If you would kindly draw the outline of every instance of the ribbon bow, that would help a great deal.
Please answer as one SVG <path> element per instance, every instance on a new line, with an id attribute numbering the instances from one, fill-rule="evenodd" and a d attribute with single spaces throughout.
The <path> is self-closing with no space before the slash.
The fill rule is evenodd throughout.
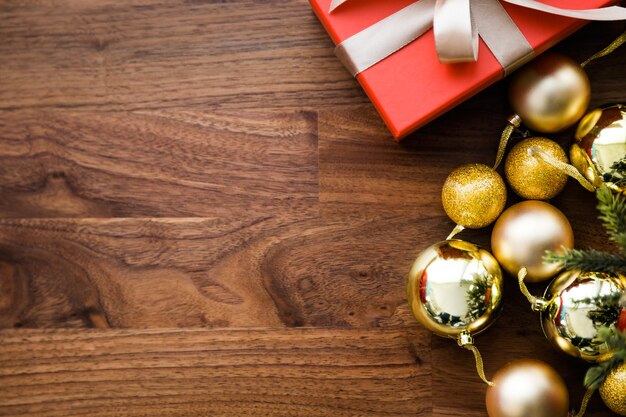
<path id="1" fill-rule="evenodd" d="M 432 27 L 438 56 L 441 63 L 472 62 L 478 59 L 478 35 L 482 38 L 507 74 L 533 57 L 533 49 L 529 43 L 498 0 L 419 0 L 345 40 L 336 47 L 336 54 L 353 76 L 376 64 L 418 38 Z M 534 0 L 501 0 L 508 3 L 547 13 L 584 20 L 611 21 L 626 19 L 626 8 L 615 6 L 596 9 L 578 10 L 563 9 L 547 5 Z M 331 12 L 349 0 L 332 0 L 330 7 Z"/>

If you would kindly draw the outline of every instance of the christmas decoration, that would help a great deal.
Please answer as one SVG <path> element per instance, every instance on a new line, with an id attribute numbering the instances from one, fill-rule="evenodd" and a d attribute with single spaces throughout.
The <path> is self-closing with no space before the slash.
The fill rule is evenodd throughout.
<path id="1" fill-rule="evenodd" d="M 626 416 L 626 362 L 621 362 L 621 364 L 612 370 L 608 375 L 602 384 L 599 389 L 600 394 L 603 401 L 612 411 L 622 416 Z"/>
<path id="2" fill-rule="evenodd" d="M 600 363 L 588 370 L 585 376 L 584 385 L 588 389 L 577 417 L 582 416 L 588 402 L 595 390 L 599 389 L 601 397 L 607 406 L 615 412 L 621 415 L 626 415 L 626 326 L 620 327 L 618 319 L 618 326 L 601 327 L 598 331 L 598 340 L 606 344 L 614 353 L 612 357 L 608 360 Z M 626 292 L 620 300 L 621 311 L 620 316 L 623 316 L 626 312 Z"/>
<path id="3" fill-rule="evenodd" d="M 611 241 L 617 244 L 620 249 L 619 253 L 611 253 L 594 250 L 577 250 L 569 248 L 557 253 L 549 251 L 543 259 L 547 262 L 561 265 L 565 270 L 578 269 L 587 272 L 604 272 L 610 274 L 619 274 L 626 275 L 626 199 L 618 195 L 614 195 L 608 187 L 602 187 L 597 190 L 596 195 L 598 202 L 597 208 L 601 213 L 600 217 Z M 621 172 L 626 172 L 626 168 Z"/>
<path id="4" fill-rule="evenodd" d="M 398 140 L 437 117 L 516 69 L 585 24 L 585 20 L 617 20 L 626 18 L 626 10 L 618 7 L 602 7 L 613 3 L 609 0 L 585 0 L 584 10 L 567 10 L 574 6 L 568 0 L 551 0 L 548 5 L 534 0 L 487 0 L 476 2 L 468 0 L 452 1 L 421 0 L 373 1 L 309 0 L 314 11 L 336 45 L 335 53 L 365 90 L 393 135 Z M 479 36 L 484 44 L 478 54 Z M 449 63 L 479 60 L 461 65 Z"/>
<path id="5" fill-rule="evenodd" d="M 585 178 L 597 187 L 605 184 L 610 188 L 619 192 L 626 192 L 626 106 L 619 104 L 593 110 L 584 116 L 577 128 L 575 135 L 576 142 L 571 146 L 570 153 L 571 162 Z"/>
<path id="6" fill-rule="evenodd" d="M 487 382 L 482 369 L 480 355 L 473 345 L 472 336 L 480 333 L 492 324 L 501 308 L 503 280 L 501 270 L 495 258 L 487 251 L 471 243 L 456 239 L 451 239 L 433 245 L 421 252 L 413 264 L 408 277 L 407 288 L 407 299 L 413 314 L 422 325 L 439 336 L 455 338 L 459 345 L 473 351 L 477 359 L 479 375 Z"/>
<path id="7" fill-rule="evenodd" d="M 492 233 L 491 240 L 492 250 L 494 255 L 504 269 L 513 275 L 524 272 L 528 281 L 537 282 L 545 280 L 553 276 L 559 270 L 559 265 L 544 263 L 543 257 L 547 249 L 559 254 L 567 248 L 573 248 L 574 240 L 573 233 L 570 223 L 562 212 L 550 204 L 541 201 L 529 200 L 514 205 L 504 211 L 495 224 Z"/>
<path id="8" fill-rule="evenodd" d="M 442 201 L 445 212 L 456 224 L 472 229 L 485 227 L 495 221 L 505 207 L 507 195 L 505 183 L 495 170 L 483 164 L 466 164 L 452 171 L 445 180 L 442 191 Z"/>
<path id="9" fill-rule="evenodd" d="M 587 108 L 590 98 L 591 89 L 589 79 L 579 64 L 564 55 L 549 53 L 537 58 L 516 73 L 511 82 L 509 96 L 512 108 L 521 118 L 525 125 L 536 131 L 544 133 L 552 133 L 560 131 L 576 123 L 583 115 Z"/>
<path id="10" fill-rule="evenodd" d="M 568 413 L 569 399 L 568 391 L 562 379 L 555 370 L 543 362 L 537 360 L 526 359 L 515 361 L 498 370 L 493 379 L 494 385 L 487 389 L 486 398 L 486 406 L 489 417 L 566 417 Z"/>
<path id="11" fill-rule="evenodd" d="M 538 298 L 531 296 L 520 278 L 520 284 L 522 291 L 532 304 L 533 310 L 541 312 L 541 321 L 543 330 L 546 337 L 556 349 L 571 356 L 591 362 L 605 361 L 611 358 L 615 352 L 608 345 L 597 338 L 599 328 L 617 324 L 621 309 L 619 302 L 620 298 L 626 290 L 626 277 L 619 275 L 612 275 L 604 273 L 583 272 L 575 270 L 564 272 L 554 279 L 547 289 L 543 298 Z"/>
<path id="12" fill-rule="evenodd" d="M 505 162 L 505 173 L 507 181 L 515 193 L 526 199 L 543 200 L 550 199 L 559 194 L 567 183 L 568 176 L 536 156 L 534 152 L 540 151 L 563 163 L 568 163 L 567 156 L 561 147 L 555 142 L 549 139 L 540 137 L 533 137 L 521 141 L 510 150 Z"/>

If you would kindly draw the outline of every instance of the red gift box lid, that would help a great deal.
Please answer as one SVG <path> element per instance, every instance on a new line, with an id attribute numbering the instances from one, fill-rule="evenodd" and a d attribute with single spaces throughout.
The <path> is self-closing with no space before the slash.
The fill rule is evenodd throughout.
<path id="1" fill-rule="evenodd" d="M 360 74 L 356 77 L 397 141 L 462 102 L 503 77 L 504 70 L 482 40 L 480 41 L 478 61 L 474 63 L 444 64 L 439 62 L 431 29 L 415 41 Z M 311 6 L 336 45 L 358 32 L 411 4 L 415 0 L 352 0 L 329 13 L 330 0 L 310 0 Z M 538 55 L 588 22 L 580 20 L 548 14 L 514 5 L 503 3 L 504 7 Z M 546 4 L 567 9 L 583 9 L 596 8 L 612 4 L 612 0 L 541 0 Z"/>

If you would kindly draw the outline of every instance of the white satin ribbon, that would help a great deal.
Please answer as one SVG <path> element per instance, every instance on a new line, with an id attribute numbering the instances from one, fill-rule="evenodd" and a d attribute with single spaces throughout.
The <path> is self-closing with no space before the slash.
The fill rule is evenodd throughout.
<path id="1" fill-rule="evenodd" d="M 478 35 L 482 38 L 506 72 L 511 71 L 532 58 L 534 50 L 498 0 L 436 0 L 419 0 L 356 34 L 337 45 L 335 52 L 339 58 L 354 76 L 379 62 L 416 39 L 433 27 L 437 53 L 441 63 L 471 62 L 476 61 L 478 56 Z M 615 6 L 596 9 L 578 10 L 563 9 L 547 5 L 534 0 L 501 0 L 508 3 L 551 14 L 586 20 L 616 21 L 626 19 L 626 8 Z M 332 0 L 330 7 L 331 12 L 349 0 Z"/>

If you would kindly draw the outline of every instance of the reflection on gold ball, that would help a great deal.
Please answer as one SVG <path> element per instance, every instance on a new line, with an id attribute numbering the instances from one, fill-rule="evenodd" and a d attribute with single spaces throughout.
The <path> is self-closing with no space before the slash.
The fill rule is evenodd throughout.
<path id="1" fill-rule="evenodd" d="M 544 133 L 552 133 L 560 131 L 576 123 L 583 115 L 587 108 L 590 98 L 590 83 L 586 74 L 576 62 L 564 55 L 549 53 L 534 60 L 518 71 L 512 78 L 509 94 L 511 105 L 515 111 L 529 128 Z"/>
<path id="2" fill-rule="evenodd" d="M 561 273 L 552 281 L 546 290 L 544 298 L 547 302 L 547 307 L 541 314 L 541 321 L 543 330 L 546 337 L 556 349 L 571 356 L 591 362 L 602 362 L 608 360 L 614 355 L 615 351 L 610 349 L 605 342 L 598 340 L 597 335 L 598 326 L 604 325 L 617 324 L 619 313 L 618 303 L 621 295 L 626 293 L 626 276 L 592 272 L 582 272 L 575 270 L 569 270 Z M 595 321 L 593 318 L 602 312 L 602 322 Z"/>
<path id="3" fill-rule="evenodd" d="M 567 183 L 568 176 L 548 164 L 538 157 L 531 154 L 531 150 L 535 148 L 564 163 L 568 163 L 567 156 L 561 147 L 552 140 L 540 137 L 532 137 L 524 140 L 515 145 L 508 154 L 505 164 L 505 173 L 507 181 L 515 193 L 526 199 L 545 200 L 553 198 L 560 193 Z"/>
<path id="4" fill-rule="evenodd" d="M 495 221 L 506 205 L 506 187 L 504 181 L 496 171 L 486 165 L 473 163 L 460 166 L 449 174 L 445 181 L 442 191 L 442 201 L 445 212 L 455 223 L 468 228 L 480 228 L 485 227 Z"/>
<path id="5" fill-rule="evenodd" d="M 567 389 L 562 379 L 556 371 L 548 365 L 538 360 L 525 359 L 515 361 L 498 370 L 493 379 L 495 386 L 487 388 L 486 399 L 486 404 L 489 417 L 566 417 L 568 413 L 569 397 Z"/>
<path id="6" fill-rule="evenodd" d="M 599 389 L 602 400 L 612 411 L 622 416 L 626 416 L 626 362 L 622 362 L 620 365 L 611 371 Z"/>
<path id="7" fill-rule="evenodd" d="M 570 158 L 573 165 L 591 182 L 598 187 L 604 184 L 616 191 L 626 193 L 626 187 L 622 177 L 610 168 L 616 162 L 626 158 L 626 106 L 619 104 L 604 108 L 596 109 L 585 115 L 578 125 L 575 136 L 576 143 L 573 144 L 570 150 Z"/>
<path id="8" fill-rule="evenodd" d="M 495 258 L 487 251 L 471 243 L 460 240 L 452 239 L 432 245 L 419 254 L 410 271 L 407 284 L 407 299 L 414 316 L 424 327 L 441 336 L 454 338 L 460 333 L 466 331 L 476 334 L 484 330 L 494 322 L 501 307 L 503 279 L 501 270 Z"/>
<path id="9" fill-rule="evenodd" d="M 574 242 L 573 230 L 565 215 L 555 207 L 542 201 L 528 200 L 514 205 L 505 210 L 499 218 L 494 226 L 491 238 L 491 244 L 494 255 L 504 269 L 512 275 L 516 275 L 522 267 L 526 267 L 528 272 L 526 279 L 529 282 L 538 282 L 548 279 L 558 271 L 560 265 L 544 263 L 543 258 L 547 249 L 559 253 L 565 248 L 573 248 Z"/>

